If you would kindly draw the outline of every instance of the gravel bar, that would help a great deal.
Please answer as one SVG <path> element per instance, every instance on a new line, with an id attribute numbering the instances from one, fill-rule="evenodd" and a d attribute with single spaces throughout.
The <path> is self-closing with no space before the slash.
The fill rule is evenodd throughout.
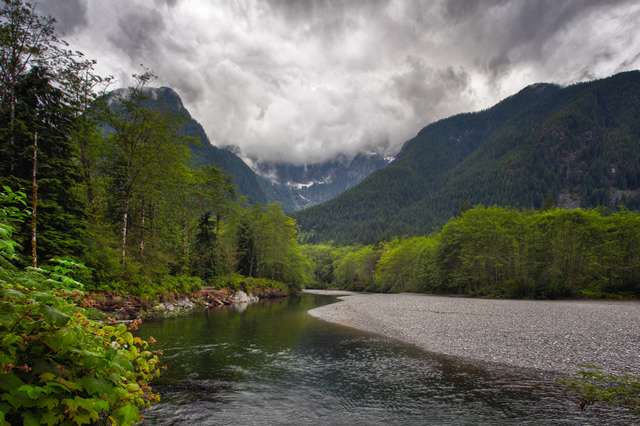
<path id="1" fill-rule="evenodd" d="M 580 365 L 593 365 L 603 367 L 606 373 L 626 373 L 640 375 L 640 301 L 537 301 L 478 299 L 458 297 L 446 297 L 412 294 L 354 294 L 339 297 L 342 301 L 308 311 L 311 316 L 327 321 L 382 335 L 414 345 L 426 351 L 483 363 L 487 362 L 530 369 L 546 373 L 573 374 L 582 369 Z M 317 291 L 316 294 L 342 294 Z"/>

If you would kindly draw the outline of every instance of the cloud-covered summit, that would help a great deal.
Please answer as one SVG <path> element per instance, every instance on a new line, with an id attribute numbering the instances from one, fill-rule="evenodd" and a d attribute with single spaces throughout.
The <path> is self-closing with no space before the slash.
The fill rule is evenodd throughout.
<path id="1" fill-rule="evenodd" d="M 254 159 L 302 164 L 323 161 L 341 154 L 351 156 L 359 152 L 395 153 L 403 143 L 430 122 L 457 113 L 487 107 L 534 82 L 548 82 L 564 84 L 597 78 L 640 67 L 640 4 L 635 1 L 561 0 L 455 0 L 443 1 L 401 0 L 241 0 L 232 1 L 182 0 L 112 0 L 108 2 L 83 0 L 42 0 L 37 9 L 58 19 L 58 29 L 73 47 L 98 60 L 101 74 L 114 74 L 124 86 L 129 83 L 130 74 L 142 72 L 141 63 L 158 74 L 160 84 L 174 88 L 216 145 L 238 145 L 245 155 Z"/>

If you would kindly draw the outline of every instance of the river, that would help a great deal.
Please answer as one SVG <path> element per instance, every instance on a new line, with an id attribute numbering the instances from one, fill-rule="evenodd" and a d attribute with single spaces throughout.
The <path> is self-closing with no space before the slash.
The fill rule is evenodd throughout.
<path id="1" fill-rule="evenodd" d="M 309 294 L 301 294 L 286 299 L 212 309 L 183 318 L 143 323 L 138 333 L 142 337 L 153 336 L 158 342 L 154 347 L 163 351 L 162 362 L 169 368 L 163 376 L 151 384 L 162 396 L 161 403 L 143 412 L 148 425 L 399 425 L 554 424 L 571 425 L 630 424 L 638 419 L 615 409 L 594 406 L 580 412 L 574 400 L 562 395 L 562 387 L 552 379 L 511 369 L 484 367 L 428 353 L 393 340 L 317 320 L 307 315 L 308 310 L 337 301 L 335 297 Z"/>

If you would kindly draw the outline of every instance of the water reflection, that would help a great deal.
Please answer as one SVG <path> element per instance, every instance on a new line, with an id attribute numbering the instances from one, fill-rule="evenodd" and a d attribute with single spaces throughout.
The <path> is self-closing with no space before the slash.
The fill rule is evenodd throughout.
<path id="1" fill-rule="evenodd" d="M 581 413 L 572 401 L 562 396 L 560 386 L 551 380 L 504 369 L 488 369 L 425 353 L 412 346 L 317 320 L 306 314 L 309 309 L 333 302 L 334 297 L 304 294 L 278 302 L 266 302 L 242 307 L 216 309 L 191 317 L 144 324 L 139 333 L 154 336 L 164 351 L 163 361 L 168 367 L 168 373 L 152 385 L 162 394 L 162 403 L 145 412 L 147 423 L 152 425 L 275 424 L 386 424 L 628 424 L 636 419 L 614 410 L 596 408 Z"/>

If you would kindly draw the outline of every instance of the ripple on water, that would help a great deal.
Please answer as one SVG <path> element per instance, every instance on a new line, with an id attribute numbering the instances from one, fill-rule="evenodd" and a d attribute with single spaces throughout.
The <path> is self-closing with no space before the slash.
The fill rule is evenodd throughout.
<path id="1" fill-rule="evenodd" d="M 229 311 L 229 317 L 191 317 L 192 321 L 204 321 L 191 326 L 202 333 L 192 339 L 200 343 L 192 346 L 183 343 L 190 339 L 179 329 L 181 341 L 173 347 L 171 335 L 160 335 L 151 323 L 149 331 L 164 347 L 163 361 L 169 364 L 169 373 L 153 385 L 162 395 L 162 403 L 144 412 L 149 425 L 207 425 L 234 424 L 323 425 L 524 424 L 630 424 L 638 419 L 603 407 L 580 412 L 571 400 L 562 396 L 560 386 L 552 380 L 508 370 L 483 368 L 426 353 L 394 341 L 292 314 L 283 308 L 289 318 L 283 322 L 273 316 L 273 305 L 267 312 L 269 320 L 259 318 L 259 306 L 250 306 L 244 313 Z M 203 334 L 217 327 L 229 328 L 244 319 L 241 315 L 251 316 L 251 322 L 234 329 L 243 335 L 226 334 L 209 343 L 204 342 Z M 276 335 L 272 329 L 263 332 L 259 325 L 268 321 L 283 331 L 279 340 L 258 338 L 253 341 L 246 336 Z"/>

